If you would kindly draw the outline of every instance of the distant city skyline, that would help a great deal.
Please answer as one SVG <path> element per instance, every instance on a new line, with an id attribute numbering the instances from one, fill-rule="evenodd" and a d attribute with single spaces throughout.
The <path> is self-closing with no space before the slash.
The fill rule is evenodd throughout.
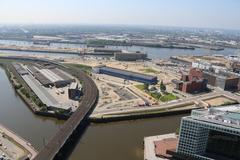
<path id="1" fill-rule="evenodd" d="M 83 24 L 98 25 L 96 24 L 105 25 L 138 25 L 161 26 L 197 27 L 200 28 L 212 28 L 235 29 L 240 30 L 240 1 L 238 0 L 168 0 L 170 1 L 162 0 L 84 0 L 50 0 L 1 0 L 0 9 L 0 24 Z"/>

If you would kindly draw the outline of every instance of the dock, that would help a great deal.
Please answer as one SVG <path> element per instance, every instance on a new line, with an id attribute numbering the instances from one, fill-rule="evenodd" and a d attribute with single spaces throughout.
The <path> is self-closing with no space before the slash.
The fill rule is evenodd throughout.
<path id="1" fill-rule="evenodd" d="M 12 159 L 27 159 L 29 158 L 31 160 L 35 158 L 38 152 L 34 149 L 32 145 L 24 139 L 19 136 L 15 133 L 9 129 L 0 124 L 0 153 L 1 153 L 0 157 Z"/>

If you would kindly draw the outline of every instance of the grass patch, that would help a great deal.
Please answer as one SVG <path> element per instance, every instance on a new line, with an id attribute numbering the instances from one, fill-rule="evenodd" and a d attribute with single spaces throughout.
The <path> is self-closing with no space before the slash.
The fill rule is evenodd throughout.
<path id="1" fill-rule="evenodd" d="M 179 98 L 171 93 L 169 93 L 165 95 L 160 98 L 160 99 L 162 102 L 166 102 L 174 100 L 177 100 Z"/>
<path id="2" fill-rule="evenodd" d="M 142 91 L 144 91 L 146 93 L 150 96 L 159 101 L 166 102 L 172 101 L 173 100 L 177 100 L 178 98 L 178 97 L 171 93 L 166 93 L 162 95 L 161 93 L 154 93 L 154 92 L 152 93 L 145 89 L 144 85 L 135 85 L 135 87 Z"/>
<path id="3" fill-rule="evenodd" d="M 162 95 L 159 93 L 149 93 L 150 96 L 157 100 L 161 100 L 160 99 Z"/>
<path id="4" fill-rule="evenodd" d="M 145 85 L 135 85 L 135 87 L 142 91 L 145 91 L 144 86 Z"/>
<path id="5" fill-rule="evenodd" d="M 159 72 L 151 68 L 146 68 L 148 69 L 144 69 L 145 74 L 146 73 L 150 73 L 159 74 Z"/>
<path id="6" fill-rule="evenodd" d="M 156 93 L 152 93 L 147 90 L 146 89 L 144 85 L 135 85 L 135 87 L 142 91 L 146 93 L 150 96 L 157 100 L 159 100 L 161 96 L 161 94 Z"/>

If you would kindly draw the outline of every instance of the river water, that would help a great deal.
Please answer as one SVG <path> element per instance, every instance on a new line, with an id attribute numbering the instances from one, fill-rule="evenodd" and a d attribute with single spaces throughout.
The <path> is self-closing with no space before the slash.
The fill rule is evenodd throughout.
<path id="1" fill-rule="evenodd" d="M 86 130 L 86 131 L 82 136 L 69 158 L 71 160 L 143 160 L 143 140 L 144 136 L 150 136 L 175 132 L 177 127 L 179 127 L 180 120 L 183 115 L 179 115 L 177 116 L 173 116 L 142 120 L 121 122 L 102 124 L 91 124 Z M 57 132 L 59 127 L 65 122 L 54 119 L 41 117 L 33 114 L 15 92 L 10 83 L 6 75 L 4 70 L 0 67 L 0 123 L 9 128 L 27 140 L 37 149 L 41 149 L 47 141 Z"/>
<path id="2" fill-rule="evenodd" d="M 169 56 L 188 55 L 211 55 L 218 54 L 227 56 L 228 55 L 240 55 L 240 51 L 239 49 L 225 48 L 225 50 L 220 51 L 208 50 L 210 49 L 197 48 L 194 50 L 182 49 L 178 49 L 158 48 L 150 47 L 130 46 L 105 46 L 108 48 L 125 50 L 132 51 L 140 51 L 148 54 L 148 57 L 152 59 L 165 59 L 171 57 Z M 52 44 L 48 47 L 55 48 L 61 47 L 64 48 L 86 48 L 86 45 L 78 44 L 57 43 L 50 43 Z M 0 44 L 4 44 L 22 46 L 31 46 L 34 44 L 31 42 L 24 41 L 4 40 L 0 40 Z M 4 53 L 25 54 L 29 54 L 29 52 L 25 52 L 5 51 L 1 51 L 0 49 L 0 53 Z M 77 57 L 77 55 L 73 55 L 71 54 L 67 55 L 59 54 L 52 54 L 51 52 L 51 55 L 53 55 L 57 57 L 63 57 L 68 56 L 73 57 Z M 44 53 L 30 52 L 30 54 L 49 54 L 49 53 Z"/>

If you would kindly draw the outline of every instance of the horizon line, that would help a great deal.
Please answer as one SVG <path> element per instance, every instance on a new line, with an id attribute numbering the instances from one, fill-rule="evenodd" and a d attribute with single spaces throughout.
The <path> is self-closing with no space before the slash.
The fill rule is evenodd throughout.
<path id="1" fill-rule="evenodd" d="M 141 24 L 120 24 L 102 23 L 66 23 L 62 22 L 56 23 L 1 23 L 0 21 L 0 27 L 3 26 L 37 26 L 37 25 L 41 26 L 45 25 L 46 26 L 97 26 L 102 27 L 100 26 L 109 27 L 107 26 L 112 27 L 146 27 L 144 28 L 150 27 L 154 28 L 158 27 L 163 28 L 177 28 L 194 29 L 200 29 L 217 30 L 223 30 L 236 31 L 240 31 L 240 29 L 235 28 L 231 28 L 213 27 L 206 27 L 184 26 L 179 26 L 169 25 L 165 25 Z"/>

